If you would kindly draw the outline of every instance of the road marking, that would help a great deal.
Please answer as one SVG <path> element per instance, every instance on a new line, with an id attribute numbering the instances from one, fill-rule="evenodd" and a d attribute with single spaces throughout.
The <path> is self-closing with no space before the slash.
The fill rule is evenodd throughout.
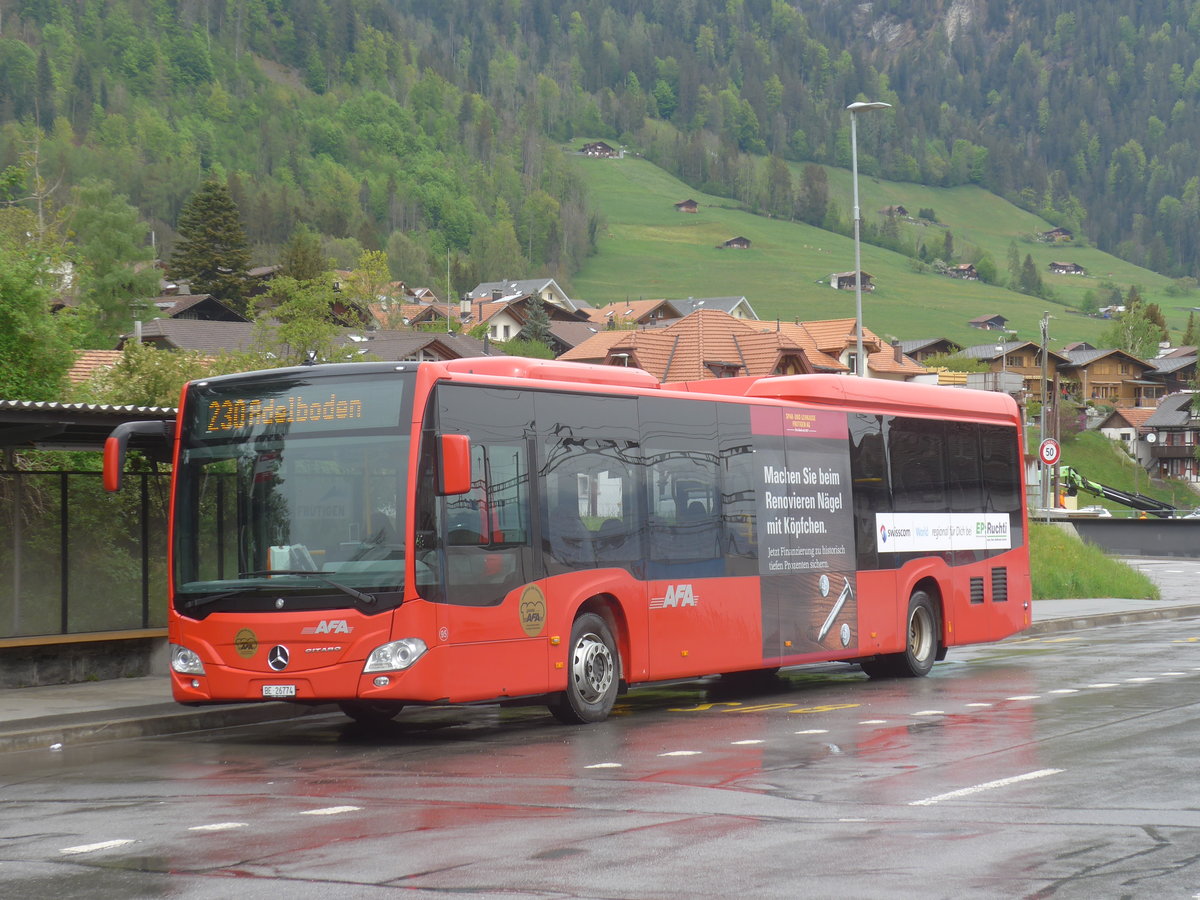
<path id="1" fill-rule="evenodd" d="M 862 705 L 855 703 L 850 704 L 831 704 L 790 710 L 788 714 L 805 714 L 821 712 L 827 712 L 848 709 L 858 708 Z"/>
<path id="2" fill-rule="evenodd" d="M 688 750 L 679 750 L 675 751 L 670 751 L 658 754 L 659 757 L 682 757 L 700 755 L 702 751 Z"/>
<path id="3" fill-rule="evenodd" d="M 119 839 L 84 845 L 81 845 L 60 849 L 60 854 L 67 855 L 72 855 L 88 853 L 120 847 L 134 843 L 136 842 L 131 839 Z"/>
<path id="4" fill-rule="evenodd" d="M 825 734 L 829 733 L 827 729 L 808 729 L 795 732 L 796 735 L 812 735 Z"/>
<path id="5" fill-rule="evenodd" d="M 709 702 L 702 703 L 690 708 L 670 708 L 669 711 L 676 712 L 683 712 L 706 711 L 710 710 L 718 706 L 733 707 L 739 707 L 741 704 L 737 702 Z"/>
<path id="6" fill-rule="evenodd" d="M 621 768 L 622 764 L 614 762 L 603 762 L 601 763 L 593 764 L 583 767 L 586 769 L 598 769 Z"/>
<path id="7" fill-rule="evenodd" d="M 316 816 L 335 815 L 361 810 L 362 807 L 346 805 L 310 810 L 302 811 L 300 815 L 312 815 Z"/>
<path id="8" fill-rule="evenodd" d="M 1183 676 L 1187 674 L 1183 672 L 1164 672 L 1159 674 L 1162 676 Z"/>
<path id="9" fill-rule="evenodd" d="M 1135 677 L 1133 678 L 1126 679 L 1126 683 L 1142 683 L 1151 682 L 1156 679 L 1152 677 Z"/>
<path id="10" fill-rule="evenodd" d="M 1054 694 L 1061 695 L 1077 693 L 1079 691 L 1076 689 L 1055 689 L 1048 692 Z"/>
<path id="11" fill-rule="evenodd" d="M 195 832 L 216 832 L 241 828 L 248 827 L 248 823 L 240 822 L 225 822 L 191 827 L 187 830 Z"/>
<path id="12" fill-rule="evenodd" d="M 985 708 L 993 706 L 995 704 L 988 702 L 974 702 L 966 704 L 967 707 L 972 708 Z"/>
<path id="13" fill-rule="evenodd" d="M 1092 688 L 1110 688 L 1120 686 L 1116 683 L 1094 683 L 1087 686 L 1087 687 Z"/>
<path id="14" fill-rule="evenodd" d="M 921 710 L 910 714 L 913 716 L 919 716 L 924 717 L 942 715 L 946 714 L 941 710 Z"/>
<path id="15" fill-rule="evenodd" d="M 1012 701 L 1020 701 L 1029 700 L 1040 699 L 1040 695 L 1017 695 L 1006 698 L 1007 700 Z"/>
<path id="16" fill-rule="evenodd" d="M 764 741 L 759 739 L 745 739 L 747 740 L 742 740 L 731 742 L 733 746 L 755 745 L 764 743 Z"/>
<path id="17" fill-rule="evenodd" d="M 752 706 L 748 706 L 730 710 L 726 710 L 740 713 L 751 712 L 761 712 L 778 710 L 783 709 L 789 709 L 796 704 L 789 702 L 779 702 L 777 703 L 761 704 Z"/>
<path id="18" fill-rule="evenodd" d="M 930 806 L 945 800 L 958 798 L 1018 783 L 1037 779 L 1060 773 L 1062 769 L 1044 769 L 1019 775 L 984 783 L 970 787 L 964 788 L 916 801 L 912 801 L 907 805 L 920 806 Z"/>
<path id="19" fill-rule="evenodd" d="M 872 719 L 870 720 L 863 720 L 858 724 L 862 725 L 886 724 L 887 720 L 879 719 Z"/>

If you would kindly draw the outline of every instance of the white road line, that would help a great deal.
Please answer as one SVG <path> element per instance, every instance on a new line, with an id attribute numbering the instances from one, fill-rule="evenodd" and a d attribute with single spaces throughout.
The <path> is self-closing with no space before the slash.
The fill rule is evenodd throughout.
<path id="1" fill-rule="evenodd" d="M 796 735 L 814 735 L 825 734 L 829 733 L 827 729 L 808 729 L 795 732 Z"/>
<path id="2" fill-rule="evenodd" d="M 96 843 L 65 848 L 60 849 L 60 854 L 67 855 L 81 854 L 116 848 L 135 843 L 133 839 L 119 839 Z"/>
<path id="3" fill-rule="evenodd" d="M 658 754 L 659 757 L 683 757 L 687 756 L 700 755 L 702 751 L 686 750 L 678 750 L 676 751 L 670 751 Z"/>
<path id="4" fill-rule="evenodd" d="M 742 740 L 731 742 L 731 744 L 735 746 L 752 745 L 762 744 L 765 741 L 758 739 L 748 739 L 746 740 Z"/>
<path id="5" fill-rule="evenodd" d="M 248 823 L 240 822 L 224 822 L 190 827 L 188 830 L 195 832 L 216 832 L 248 827 Z"/>
<path id="6" fill-rule="evenodd" d="M 927 806 L 934 805 L 942 801 L 971 795 L 1021 782 L 1033 780 L 1060 773 L 1062 769 L 1045 769 L 993 781 L 953 791 L 916 801 L 912 801 L 907 805 L 920 806 Z"/>
<path id="7" fill-rule="evenodd" d="M 945 715 L 944 711 L 940 710 L 922 710 L 911 713 L 912 716 L 926 717 L 930 716 Z"/>
<path id="8" fill-rule="evenodd" d="M 1142 683 L 1151 682 L 1156 679 L 1152 677 L 1135 677 L 1133 678 L 1126 679 L 1126 683 Z"/>
<path id="9" fill-rule="evenodd" d="M 1110 688 L 1120 686 L 1116 683 L 1094 683 L 1087 686 L 1087 687 L 1092 688 Z"/>
<path id="10" fill-rule="evenodd" d="M 1010 701 L 1020 701 L 1029 700 L 1040 699 L 1040 695 L 1017 695 L 1006 698 Z"/>
<path id="11" fill-rule="evenodd" d="M 969 708 L 984 708 L 991 707 L 995 704 L 987 702 L 972 702 L 965 705 Z"/>
<path id="12" fill-rule="evenodd" d="M 361 810 L 361 807 L 348 805 L 301 811 L 300 815 L 311 815 L 315 816 L 336 815 Z"/>
<path id="13" fill-rule="evenodd" d="M 1077 693 L 1079 691 L 1076 689 L 1055 689 L 1048 692 L 1052 694 L 1061 695 Z"/>
<path id="14" fill-rule="evenodd" d="M 870 720 L 863 720 L 858 724 L 862 725 L 886 724 L 887 720 L 879 719 L 872 719 Z M 802 733 L 801 731 L 796 733 Z"/>
<path id="15" fill-rule="evenodd" d="M 622 764 L 614 762 L 603 762 L 601 763 L 593 764 L 583 767 L 586 769 L 598 769 L 621 768 Z"/>
<path id="16" fill-rule="evenodd" d="M 1183 676 L 1187 674 L 1183 672 L 1177 672 L 1171 671 L 1173 672 L 1164 672 L 1159 674 L 1162 676 Z"/>

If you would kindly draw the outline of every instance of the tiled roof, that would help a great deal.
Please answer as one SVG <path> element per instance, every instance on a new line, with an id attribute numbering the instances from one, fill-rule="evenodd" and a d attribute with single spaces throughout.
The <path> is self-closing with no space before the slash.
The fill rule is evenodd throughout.
<path id="1" fill-rule="evenodd" d="M 1100 428 L 1111 427 L 1119 427 L 1114 423 L 1114 419 L 1122 419 L 1131 426 L 1141 429 L 1146 423 L 1157 411 L 1155 407 L 1129 407 L 1116 409 L 1101 423 Z"/>
<path id="2" fill-rule="evenodd" d="M 196 350 L 212 352 L 224 350 L 234 351 L 248 349 L 252 343 L 254 325 L 247 322 L 228 322 L 176 319 L 155 319 L 142 324 L 142 340 L 181 350 Z M 118 349 L 122 348 L 127 340 L 132 340 L 132 333 L 122 336 Z"/>
<path id="3" fill-rule="evenodd" d="M 611 321 L 622 325 L 636 323 L 661 309 L 662 314 L 659 318 L 676 319 L 684 315 L 673 302 L 661 299 L 614 302 L 599 308 L 588 308 L 585 312 L 590 322 L 605 326 Z"/>
<path id="4" fill-rule="evenodd" d="M 1144 422 L 1145 427 L 1160 428 L 1187 427 L 1192 417 L 1191 405 L 1194 395 L 1190 392 L 1183 392 L 1163 397 L 1154 413 Z"/>
<path id="5" fill-rule="evenodd" d="M 74 384 L 82 383 L 90 379 L 97 371 L 110 368 L 118 362 L 123 356 L 122 350 L 77 350 L 75 362 L 68 373 L 68 379 Z"/>
<path id="6" fill-rule="evenodd" d="M 629 331 L 602 331 L 559 358 L 574 361 L 605 362 L 627 354 L 630 364 L 645 369 L 663 382 L 692 381 L 715 377 L 714 369 L 734 370 L 737 374 L 759 376 L 773 374 L 789 356 L 802 371 L 847 372 L 847 368 L 837 357 L 853 339 L 854 319 L 838 320 L 832 323 L 772 324 L 738 319 L 718 310 L 700 310 L 664 328 Z M 897 363 L 893 349 L 864 328 L 864 345 L 872 351 L 868 359 L 871 370 L 881 373 L 921 374 L 926 369 L 905 356 Z"/>
<path id="7" fill-rule="evenodd" d="M 731 313 L 739 306 L 743 306 L 749 311 L 749 318 L 757 320 L 758 316 L 747 299 L 743 296 L 735 297 L 718 297 L 675 299 L 669 301 L 679 312 L 680 316 L 686 316 L 701 309 L 716 309 Z"/>

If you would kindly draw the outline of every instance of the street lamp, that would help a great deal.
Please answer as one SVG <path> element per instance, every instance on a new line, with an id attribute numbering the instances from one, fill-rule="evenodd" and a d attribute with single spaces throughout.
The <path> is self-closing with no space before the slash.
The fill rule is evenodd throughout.
<path id="1" fill-rule="evenodd" d="M 858 181 L 856 126 L 856 113 L 863 111 L 891 108 L 891 104 L 875 101 L 857 101 L 847 107 L 851 115 L 853 202 L 855 256 L 856 322 L 856 353 L 855 374 L 860 377 L 866 374 L 863 343 L 862 287 L 861 282 L 860 215 Z"/>

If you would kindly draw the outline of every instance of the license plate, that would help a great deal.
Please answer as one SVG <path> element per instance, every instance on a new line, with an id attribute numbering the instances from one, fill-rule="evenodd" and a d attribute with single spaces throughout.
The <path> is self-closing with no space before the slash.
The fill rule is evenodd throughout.
<path id="1" fill-rule="evenodd" d="M 262 696 L 265 698 L 272 698 L 279 699 L 296 697 L 296 685 L 292 684 L 277 684 L 275 685 L 262 685 Z"/>

